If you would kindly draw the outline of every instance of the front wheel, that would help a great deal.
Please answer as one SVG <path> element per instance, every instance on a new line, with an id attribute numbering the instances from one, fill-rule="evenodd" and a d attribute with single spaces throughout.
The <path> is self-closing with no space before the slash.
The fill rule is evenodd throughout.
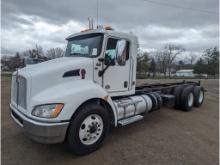
<path id="1" fill-rule="evenodd" d="M 102 144 L 109 129 L 109 123 L 108 112 L 102 106 L 95 104 L 87 104 L 87 105 L 79 109 L 78 113 L 72 118 L 70 126 L 68 131 L 67 138 L 67 144 L 70 149 L 74 154 L 79 155 L 84 155 L 92 152 L 98 149 Z"/>

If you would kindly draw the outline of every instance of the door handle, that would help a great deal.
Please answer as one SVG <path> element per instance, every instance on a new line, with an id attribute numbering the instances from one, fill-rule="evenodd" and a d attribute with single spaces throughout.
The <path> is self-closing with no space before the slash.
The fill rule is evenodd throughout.
<path id="1" fill-rule="evenodd" d="M 127 88 L 128 86 L 128 81 L 124 81 L 124 88 Z"/>
<path id="2" fill-rule="evenodd" d="M 104 62 L 104 58 L 98 58 L 99 63 L 100 62 Z"/>
<path id="3" fill-rule="evenodd" d="M 101 66 L 101 64 L 100 63 L 96 63 L 96 66 Z"/>

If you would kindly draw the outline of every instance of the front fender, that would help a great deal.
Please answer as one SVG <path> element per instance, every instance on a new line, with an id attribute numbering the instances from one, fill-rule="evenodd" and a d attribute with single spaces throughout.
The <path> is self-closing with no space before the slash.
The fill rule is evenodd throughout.
<path id="1" fill-rule="evenodd" d="M 53 119 L 49 119 L 50 121 L 52 120 L 56 121 L 57 120 L 70 120 L 71 116 L 72 116 L 79 106 L 88 100 L 95 98 L 97 98 L 104 99 L 108 94 L 100 85 L 96 84 L 93 81 L 87 80 L 76 81 L 59 84 L 59 85 L 48 88 L 45 90 L 32 97 L 30 104 L 31 109 L 32 109 L 37 105 L 53 103 L 64 103 L 64 107 L 58 117 Z M 116 125 L 117 118 L 116 111 L 113 103 L 110 97 L 107 97 L 109 99 L 105 100 L 107 99 L 104 100 L 107 101 L 111 107 L 113 111 L 115 119 L 115 123 Z"/>

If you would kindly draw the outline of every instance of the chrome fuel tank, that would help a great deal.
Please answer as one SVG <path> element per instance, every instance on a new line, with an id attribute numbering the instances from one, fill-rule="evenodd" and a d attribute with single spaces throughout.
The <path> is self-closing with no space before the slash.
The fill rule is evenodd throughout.
<path id="1" fill-rule="evenodd" d="M 117 109 L 117 114 L 118 120 L 126 118 L 140 114 L 150 111 L 152 108 L 152 101 L 148 95 L 140 95 L 136 96 L 132 96 L 115 100 L 113 101 L 116 109 Z"/>

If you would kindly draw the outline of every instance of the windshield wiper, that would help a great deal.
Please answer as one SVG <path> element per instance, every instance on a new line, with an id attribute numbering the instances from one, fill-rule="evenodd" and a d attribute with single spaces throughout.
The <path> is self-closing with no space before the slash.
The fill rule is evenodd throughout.
<path id="1" fill-rule="evenodd" d="M 75 53 L 70 53 L 69 56 L 77 56 L 86 57 L 90 57 L 90 55 L 89 54 L 85 54 Z"/>
<path id="2" fill-rule="evenodd" d="M 74 55 L 81 56 L 83 54 L 77 53 L 71 53 L 68 55 Z"/>

